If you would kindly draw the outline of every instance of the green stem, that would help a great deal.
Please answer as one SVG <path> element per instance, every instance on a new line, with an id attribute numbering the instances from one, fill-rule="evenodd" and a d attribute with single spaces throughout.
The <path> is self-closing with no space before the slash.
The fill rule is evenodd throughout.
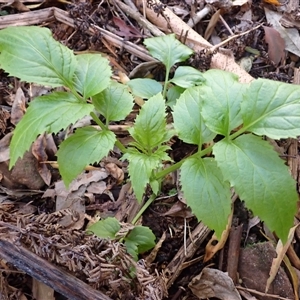
<path id="1" fill-rule="evenodd" d="M 169 77 L 170 69 L 166 69 L 165 83 L 164 84 L 163 92 L 162 96 L 163 94 L 163 99 L 166 99 L 167 87 L 169 83 L 169 81 L 168 83 Z"/>
<path id="2" fill-rule="evenodd" d="M 156 197 L 156 195 L 152 194 L 147 201 L 142 207 L 134 218 L 131 223 L 134 225 L 139 219 L 145 211 L 151 204 L 155 199 Z"/>
<path id="3" fill-rule="evenodd" d="M 163 178 L 170 173 L 179 169 L 186 159 L 193 157 L 197 157 L 201 156 L 201 157 L 207 154 L 212 151 L 212 149 L 213 145 L 207 148 L 192 155 L 187 158 L 183 159 L 180 161 L 163 170 L 159 172 L 155 175 L 155 179 L 158 180 Z"/>
<path id="4" fill-rule="evenodd" d="M 108 130 L 107 126 L 105 126 L 105 125 L 97 116 L 94 112 L 91 112 L 90 114 L 93 119 L 97 124 L 98 125 L 99 125 L 102 130 Z M 125 146 L 117 139 L 116 140 L 115 145 L 119 148 L 122 153 L 126 153 L 127 150 Z"/>

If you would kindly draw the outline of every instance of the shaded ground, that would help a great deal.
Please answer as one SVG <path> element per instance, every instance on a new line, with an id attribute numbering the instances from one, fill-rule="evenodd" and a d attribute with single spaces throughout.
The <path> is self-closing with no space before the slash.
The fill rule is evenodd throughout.
<path id="1" fill-rule="evenodd" d="M 267 241 L 268 231 L 261 222 L 253 217 L 240 201 L 236 198 L 232 229 L 228 242 L 210 261 L 203 263 L 205 248 L 213 233 L 203 225 L 198 223 L 184 203 L 179 201 L 181 194 L 178 181 L 178 174 L 171 174 L 164 182 L 162 193 L 142 216 L 142 224 L 151 228 L 157 238 L 158 246 L 154 252 L 142 255 L 138 263 L 134 262 L 122 245 L 85 235 L 85 229 L 90 219 L 100 214 L 102 218 L 115 215 L 120 221 L 130 223 L 140 207 L 127 185 L 127 164 L 119 162 L 119 153 L 113 153 L 109 160 L 100 164 L 101 170 L 91 171 L 81 176 L 71 190 L 66 192 L 61 184 L 60 177 L 55 165 L 37 163 L 56 160 L 55 154 L 64 134 L 38 140 L 31 150 L 12 172 L 7 169 L 9 139 L 14 126 L 23 114 L 25 102 L 36 96 L 49 92 L 47 88 L 22 83 L 1 72 L 0 89 L 0 187 L 1 213 L 0 230 L 2 239 L 0 243 L 1 270 L 1 299 L 105 299 L 105 295 L 112 299 L 195 299 L 201 298 L 241 299 L 273 299 L 263 294 L 272 258 L 276 256 L 274 245 Z M 221 46 L 226 49 L 216 49 L 214 53 L 232 53 L 236 61 L 246 63 L 249 74 L 255 78 L 261 77 L 298 84 L 299 50 L 296 41 L 291 50 L 281 39 L 275 46 L 276 34 L 260 27 L 252 31 L 259 24 L 266 26 L 274 19 L 270 11 L 283 15 L 286 22 L 295 30 L 291 35 L 295 40 L 299 39 L 296 3 L 244 1 L 232 6 L 230 2 L 205 1 L 165 1 L 160 5 L 148 0 L 148 9 L 152 9 L 158 17 L 164 16 L 164 8 L 168 6 L 187 23 L 196 13 L 207 9 L 207 13 L 193 28 L 215 46 L 230 37 L 230 29 L 236 35 L 250 30 L 249 34 L 241 35 Z M 36 4 L 34 8 L 26 2 L 3 3 L 1 14 L 11 16 L 9 25 L 20 24 L 20 13 L 31 10 L 32 14 L 25 23 L 35 17 L 35 23 L 50 27 L 55 38 L 76 52 L 89 51 L 98 51 L 107 55 L 113 68 L 115 79 L 120 79 L 120 72 L 128 76 L 134 73 L 136 77 L 151 76 L 158 80 L 163 80 L 163 69 L 156 63 L 152 69 L 148 65 L 137 72 L 137 67 L 150 59 L 142 45 L 143 37 L 150 36 L 150 29 L 140 25 L 117 0 L 111 1 L 66 3 L 51 1 Z M 289 267 L 282 268 L 269 292 L 285 299 L 295 299 L 292 285 L 297 289 L 300 250 L 299 245 L 300 233 L 296 230 L 294 243 L 289 252 L 289 258 L 295 268 Z M 294 178 L 298 181 L 298 140 L 290 139 L 282 141 L 271 141 L 278 152 L 286 161 Z M 194 147 L 183 143 L 175 138 L 171 141 L 173 160 L 178 161 L 195 151 Z M 213 55 L 198 50 L 188 63 L 204 71 L 209 69 Z M 131 125 L 138 108 L 137 104 L 131 116 L 114 129 L 124 144 L 129 142 L 125 125 Z M 111 172 L 105 167 L 109 161 L 125 173 L 125 180 L 118 184 Z M 227 272 L 235 284 L 230 286 L 224 273 L 202 274 L 202 279 L 197 277 L 204 267 L 209 265 L 221 271 Z M 56 19 L 44 17 L 41 10 L 53 7 L 61 9 L 56 11 Z M 74 277 L 87 284 L 72 292 L 72 287 L 79 284 Z M 0 21 L 0 28 L 8 26 L 3 17 Z M 57 278 L 57 269 L 66 272 Z M 52 265 L 46 266 L 40 258 L 47 260 Z M 223 22 L 216 16 L 218 12 L 223 16 Z M 213 287 L 224 285 L 217 292 Z M 251 288 L 253 297 L 244 288 Z M 138 271 L 135 276 L 132 272 L 132 267 Z M 114 33 L 110 39 L 106 32 Z M 34 260 L 40 263 L 33 266 Z M 191 281 L 195 285 L 189 288 Z M 95 178 L 90 178 L 92 171 Z M 158 28 L 164 31 L 168 28 Z"/>

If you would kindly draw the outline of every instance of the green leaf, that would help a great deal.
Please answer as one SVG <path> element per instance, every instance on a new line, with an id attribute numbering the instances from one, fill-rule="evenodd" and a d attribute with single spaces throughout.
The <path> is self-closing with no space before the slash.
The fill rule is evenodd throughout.
<path id="1" fill-rule="evenodd" d="M 173 118 L 174 116 L 174 126 L 178 133 L 179 138 L 183 140 L 184 142 L 201 146 L 203 143 L 211 141 L 217 135 L 207 128 L 201 115 L 201 111 L 203 103 L 201 99 L 202 87 L 194 87 L 186 90 L 180 97 L 174 107 Z"/>
<path id="2" fill-rule="evenodd" d="M 162 143 L 168 141 L 171 137 L 171 133 L 167 131 L 166 126 L 166 120 L 165 103 L 161 94 L 159 93 L 148 100 L 142 107 L 139 114 L 136 118 L 135 123 L 133 127 L 129 129 L 129 131 L 132 137 L 149 152 Z"/>
<path id="3" fill-rule="evenodd" d="M 136 149 L 132 148 L 134 149 L 129 149 L 127 153 L 122 157 L 123 160 L 127 159 L 129 161 L 129 165 L 128 169 L 132 186 L 138 201 L 141 202 L 147 185 L 150 181 L 153 171 L 158 168 L 162 166 L 162 160 L 164 159 L 168 160 L 168 157 L 166 153 L 158 151 L 149 155 L 140 152 Z M 164 145 L 164 150 L 166 149 Z"/>
<path id="4" fill-rule="evenodd" d="M 174 76 L 170 81 L 171 82 L 183 88 L 187 88 L 199 85 L 205 81 L 205 80 L 201 72 L 194 68 L 189 66 L 179 66 L 176 70 Z"/>
<path id="5" fill-rule="evenodd" d="M 131 112 L 133 105 L 133 97 L 129 92 L 126 86 L 116 82 L 112 82 L 109 87 L 102 92 L 92 97 L 92 101 L 98 111 L 106 118 L 106 122 L 113 121 L 118 121 L 122 120 Z"/>
<path id="6" fill-rule="evenodd" d="M 92 164 L 100 161 L 104 157 L 108 155 L 109 151 L 113 149 L 116 138 L 113 132 L 107 130 L 103 131 L 91 127 L 78 128 L 75 133 L 64 141 L 61 144 L 57 153 L 59 168 L 60 173 L 66 186 L 68 187 L 72 180 L 83 171 L 88 164 Z"/>
<path id="7" fill-rule="evenodd" d="M 243 95 L 246 91 L 248 85 L 239 83 L 237 76 L 231 73 L 219 70 L 210 70 L 203 74 L 206 81 L 201 87 L 201 97 L 203 100 L 203 104 L 202 115 L 207 126 L 214 132 L 226 136 L 228 136 L 232 130 L 236 128 L 242 124 L 241 107 L 241 103 L 243 99 Z"/>
<path id="8" fill-rule="evenodd" d="M 287 238 L 289 229 L 293 226 L 293 219 L 296 212 L 296 204 L 298 199 L 295 181 L 291 178 L 288 168 L 273 149 L 270 144 L 259 137 L 248 134 L 243 135 L 232 141 L 227 140 L 223 140 L 214 145 L 213 152 L 218 165 L 221 169 L 226 180 L 229 180 L 231 184 L 235 189 L 241 200 L 244 200 L 248 208 L 252 210 L 254 214 L 260 217 L 267 225 L 271 231 L 275 231 L 284 244 Z"/>
<path id="9" fill-rule="evenodd" d="M 147 78 L 135 78 L 137 79 L 133 79 L 128 82 L 127 83 L 131 90 L 134 95 L 145 99 L 148 99 L 153 96 L 161 92 L 162 92 L 162 86 L 160 83 L 155 80 Z"/>
<path id="10" fill-rule="evenodd" d="M 177 100 L 180 96 L 185 90 L 185 89 L 178 86 L 173 86 L 169 88 L 167 92 L 167 102 L 166 104 L 172 109 L 173 109 L 177 101 Z"/>
<path id="11" fill-rule="evenodd" d="M 141 226 L 137 226 L 131 230 L 129 234 L 125 237 L 125 244 L 127 248 L 127 252 L 133 256 L 137 262 L 138 258 L 137 254 L 139 253 L 143 253 L 149 250 L 155 246 L 155 236 L 152 232 L 148 227 Z"/>
<path id="12" fill-rule="evenodd" d="M 186 160 L 181 167 L 181 179 L 182 189 L 188 205 L 199 220 L 201 220 L 210 228 L 214 230 L 218 238 L 220 239 L 223 231 L 225 229 L 228 222 L 228 217 L 231 211 L 231 196 L 229 183 L 225 181 L 214 159 L 208 158 L 203 158 L 205 159 L 191 157 Z"/>
<path id="13" fill-rule="evenodd" d="M 86 99 L 99 93 L 108 87 L 112 73 L 109 63 L 108 59 L 104 58 L 99 54 L 83 54 L 75 56 L 78 62 L 74 78 L 74 83 L 77 91 Z"/>
<path id="14" fill-rule="evenodd" d="M 175 34 L 171 34 L 169 35 L 162 36 L 150 38 L 145 40 L 144 43 L 147 48 L 152 56 L 162 62 L 166 67 L 168 72 L 174 64 L 185 61 L 193 52 L 190 48 L 184 45 L 176 39 Z"/>
<path id="15" fill-rule="evenodd" d="M 33 82 L 43 85 L 49 85 L 53 87 L 64 86 L 72 87 L 72 81 L 76 65 L 76 60 L 72 51 L 65 46 L 53 39 L 50 29 L 32 26 L 21 26 L 19 27 L 9 27 L 0 31 L 0 67 L 13 76 L 19 77 L 22 81 Z"/>
<path id="16" fill-rule="evenodd" d="M 263 79 L 259 79 L 251 82 L 250 87 L 245 95 L 244 100 L 242 103 L 242 112 L 245 130 L 246 129 L 258 135 L 266 135 L 271 138 L 276 139 L 291 137 L 296 138 L 300 133 L 300 90 L 299 85 L 295 85 Z"/>
<path id="17" fill-rule="evenodd" d="M 107 239 L 115 239 L 115 234 L 119 231 L 121 227 L 119 222 L 116 218 L 112 217 L 108 217 L 108 218 L 99 221 L 95 223 L 87 228 L 87 231 L 92 232 L 98 237 L 100 238 Z"/>
<path id="18" fill-rule="evenodd" d="M 50 133 L 56 133 L 89 114 L 94 109 L 93 105 L 81 102 L 77 99 L 72 94 L 64 92 L 55 92 L 48 95 L 35 98 L 30 104 L 25 114 L 21 120 L 17 125 L 12 138 L 10 146 L 10 168 L 14 165 L 19 157 L 23 156 L 24 152 L 28 150 L 33 141 L 37 138 L 38 135 L 45 132 Z"/>

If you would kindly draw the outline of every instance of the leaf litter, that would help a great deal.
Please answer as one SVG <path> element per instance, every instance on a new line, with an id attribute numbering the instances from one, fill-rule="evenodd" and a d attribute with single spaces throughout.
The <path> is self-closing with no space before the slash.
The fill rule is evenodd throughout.
<path id="1" fill-rule="evenodd" d="M 104 291 L 112 299 L 167 299 L 167 286 L 170 299 L 176 295 L 190 299 L 194 297 L 188 287 L 189 281 L 209 284 L 197 274 L 212 273 L 211 283 L 220 289 L 227 280 L 225 259 L 221 256 L 212 258 L 215 264 L 223 267 L 218 270 L 214 268 L 205 268 L 199 257 L 203 256 L 205 244 L 212 234 L 197 225 L 196 219 L 190 219 L 188 232 L 184 233 L 184 218 L 192 217 L 184 206 L 178 205 L 176 197 L 166 195 L 173 187 L 181 194 L 180 187 L 164 185 L 164 197 L 153 204 L 143 217 L 143 224 L 150 227 L 158 239 L 165 234 L 166 238 L 156 253 L 151 267 L 142 260 L 135 264 L 121 245 L 83 235 L 82 227 L 87 223 L 86 215 L 97 211 L 100 207 L 100 215 L 118 215 L 123 204 L 130 199 L 131 191 L 122 184 L 123 179 L 127 172 L 126 167 L 121 167 L 114 164 L 96 171 L 88 171 L 82 174 L 73 182 L 68 190 L 63 187 L 55 168 L 38 162 L 47 160 L 45 152 L 55 160 L 56 149 L 45 144 L 45 137 L 41 137 L 29 153 L 25 163 L 35 167 L 24 172 L 17 169 L 12 179 L 7 172 L 8 146 L 9 136 L 14 124 L 19 120 L 25 107 L 24 100 L 30 97 L 31 87 L 20 85 L 15 82 L 10 82 L 2 73 L 0 89 L 4 92 L 0 100 L 1 110 L 0 128 L 1 140 L 0 155 L 2 161 L 0 169 L 1 186 L 1 236 L 20 242 L 34 253 L 64 267 L 95 288 Z M 264 26 L 225 43 L 224 47 L 238 60 L 244 57 L 252 57 L 249 74 L 254 77 L 268 78 L 286 82 L 293 82 L 294 68 L 298 67 L 299 52 L 296 9 L 292 10 L 283 3 L 279 5 L 277 1 L 255 1 L 251 4 L 247 1 L 219 2 L 214 0 L 209 2 L 212 8 L 204 10 L 198 2 L 184 1 L 168 1 L 162 6 L 153 4 L 156 14 L 160 15 L 166 5 L 182 16 L 186 22 L 202 11 L 202 17 L 192 24 L 203 37 L 209 31 L 209 42 L 214 45 L 255 27 L 258 19 Z M 66 8 L 76 20 L 76 31 L 68 24 L 63 24 L 58 21 L 51 21 L 49 25 L 56 37 L 75 51 L 99 51 L 119 61 L 113 63 L 115 70 L 125 70 L 128 74 L 143 61 L 137 56 L 132 61 L 132 53 L 123 50 L 95 33 L 91 36 L 86 33 L 86 28 L 94 24 L 99 24 L 108 30 L 118 22 L 119 30 L 125 38 L 138 43 L 139 33 L 150 31 L 132 19 L 130 26 L 121 16 L 110 18 L 110 13 L 118 15 L 120 8 L 111 3 L 104 1 L 101 6 L 95 7 L 88 2 L 72 3 Z M 244 233 L 255 246 L 258 242 L 259 251 L 265 253 L 266 261 L 276 255 L 272 243 L 265 244 L 265 239 L 261 232 L 262 227 L 260 221 L 250 226 L 251 212 L 245 210 L 242 203 L 238 199 L 234 205 L 233 224 L 245 224 Z M 206 297 L 218 297 L 222 299 L 239 299 L 238 290 L 230 283 L 221 293 L 207 294 Z M 263 270 L 254 268 L 240 278 L 268 278 L 272 260 Z M 191 153 L 193 149 L 186 144 L 175 142 L 172 146 L 177 160 Z M 294 298 L 287 280 L 281 268 L 281 284 L 288 288 L 288 292 L 276 291 L 273 284 L 271 293 L 290 299 Z M 13 275 L 9 283 L 5 277 L 2 291 L 7 295 L 14 295 L 18 275 Z M 251 257 L 242 253 L 239 259 L 239 268 L 252 266 L 260 255 L 251 253 Z M 247 286 L 258 299 L 269 299 L 264 293 L 265 283 L 260 288 L 247 281 Z M 137 283 L 135 291 L 126 277 L 117 274 L 127 274 L 132 267 L 136 267 L 136 278 L 131 278 L 131 282 Z M 11 3 L 7 3 L 6 12 L 16 18 L 24 8 L 11 7 Z M 24 211 L 17 205 L 23 203 L 29 207 L 36 207 L 39 213 Z M 212 19 L 213 12 L 222 7 L 221 17 Z M 296 229 L 293 248 L 299 243 L 299 234 Z M 59 146 L 60 140 L 59 135 L 54 135 L 54 145 Z M 25 297 L 22 287 L 17 287 L 20 297 Z M 184 234 L 188 237 L 187 246 L 183 247 Z M 195 55 L 190 61 L 191 65 L 198 63 Z M 26 11 L 31 9 L 30 4 L 25 2 Z M 289 22 L 289 28 L 284 27 L 284 20 Z M 226 277 L 218 282 L 219 277 L 216 273 Z M 276 267 L 280 265 L 281 260 L 277 258 Z M 178 288 L 179 284 L 185 288 L 185 292 Z M 195 293 L 196 297 L 200 298 L 204 294 Z M 35 175 L 39 179 L 39 183 L 34 182 Z M 176 212 L 168 211 L 172 205 Z M 61 7 L 59 2 L 50 5 Z M 153 68 L 151 76 L 157 76 Z M 5 182 L 10 182 L 11 186 L 5 186 Z M 286 147 L 283 157 L 289 151 Z M 9 100 L 13 94 L 15 101 Z M 289 8 L 289 20 L 286 12 Z M 272 277 L 278 272 L 273 271 Z M 94 210 L 87 210 L 88 206 Z"/>

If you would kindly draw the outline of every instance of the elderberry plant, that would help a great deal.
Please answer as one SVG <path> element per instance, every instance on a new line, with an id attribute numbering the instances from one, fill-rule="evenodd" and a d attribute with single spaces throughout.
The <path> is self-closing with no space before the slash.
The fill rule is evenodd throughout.
<path id="1" fill-rule="evenodd" d="M 130 180 L 137 199 L 141 201 L 147 185 L 151 186 L 154 196 L 159 192 L 161 181 L 165 175 L 180 168 L 182 189 L 188 204 L 195 215 L 214 231 L 219 239 L 226 226 L 231 209 L 231 187 L 254 213 L 265 221 L 270 230 L 274 231 L 285 242 L 296 211 L 297 194 L 294 182 L 287 167 L 272 147 L 263 137 L 267 136 L 274 139 L 295 138 L 300 134 L 300 86 L 262 79 L 255 80 L 248 84 L 242 84 L 234 74 L 218 70 L 212 70 L 202 73 L 190 67 L 179 66 L 171 79 L 170 70 L 175 64 L 185 61 L 193 51 L 179 42 L 174 35 L 146 39 L 144 43 L 152 56 L 164 64 L 166 69 L 166 77 L 163 85 L 151 79 L 135 79 L 124 85 L 111 81 L 111 70 L 107 59 L 98 54 L 74 55 L 72 51 L 53 39 L 48 29 L 36 27 L 12 27 L 0 31 L 0 65 L 6 72 L 23 80 L 53 87 L 65 86 L 66 92 L 55 91 L 45 96 L 37 97 L 30 103 L 26 113 L 15 129 L 10 147 L 10 169 L 41 133 L 56 133 L 85 116 L 90 114 L 101 130 L 89 126 L 78 129 L 60 145 L 57 155 L 60 173 L 66 186 L 91 163 L 99 162 L 116 145 L 123 153 L 122 159 L 128 160 Z M 134 141 L 126 149 L 108 128 L 109 122 L 124 120 L 133 107 L 133 96 L 147 98 L 129 132 Z M 169 154 L 172 149 L 166 144 L 175 133 L 183 142 L 198 146 L 198 152 L 163 170 L 163 161 L 171 161 Z M 166 107 L 169 103 L 173 110 L 173 130 L 167 130 Z M 213 142 L 217 134 L 221 137 L 218 142 Z M 106 119 L 104 124 L 99 115 Z"/>

